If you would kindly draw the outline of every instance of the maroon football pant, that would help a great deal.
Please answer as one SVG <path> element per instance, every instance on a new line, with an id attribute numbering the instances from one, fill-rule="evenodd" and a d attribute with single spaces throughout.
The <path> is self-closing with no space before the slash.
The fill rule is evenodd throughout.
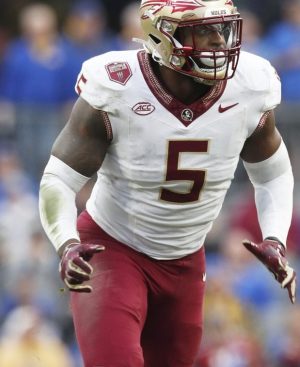
<path id="1" fill-rule="evenodd" d="M 93 276 L 89 283 L 93 286 L 93 292 L 88 294 L 71 292 L 71 302 L 73 317 L 77 339 L 83 358 L 85 367 L 192 367 L 199 347 L 202 334 L 202 309 L 204 289 L 203 275 L 205 271 L 205 257 L 203 248 L 193 254 L 177 260 L 155 260 L 144 255 L 115 240 L 95 224 L 86 211 L 80 215 L 78 222 L 78 228 L 82 242 L 105 244 L 106 250 L 94 256 L 91 262 L 94 269 Z"/>

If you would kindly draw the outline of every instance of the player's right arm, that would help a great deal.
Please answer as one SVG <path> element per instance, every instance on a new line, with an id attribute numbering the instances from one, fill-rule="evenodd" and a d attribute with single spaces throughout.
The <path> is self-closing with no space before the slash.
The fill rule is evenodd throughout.
<path id="1" fill-rule="evenodd" d="M 85 292 L 91 291 L 90 286 L 82 284 L 91 277 L 92 267 L 88 262 L 93 254 L 104 249 L 102 245 L 86 244 L 81 244 L 76 228 L 77 212 L 75 201 L 76 195 L 93 174 L 97 172 L 105 157 L 109 142 L 102 112 L 92 107 L 80 97 L 75 104 L 68 122 L 57 138 L 53 146 L 50 158 L 41 180 L 39 198 L 40 215 L 42 224 L 47 235 L 61 257 L 60 271 L 62 278 L 70 290 Z"/>

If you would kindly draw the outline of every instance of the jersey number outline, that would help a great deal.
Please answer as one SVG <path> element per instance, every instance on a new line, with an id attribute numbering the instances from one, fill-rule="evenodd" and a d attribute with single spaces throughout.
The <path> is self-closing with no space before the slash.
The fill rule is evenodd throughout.
<path id="1" fill-rule="evenodd" d="M 81 84 L 86 84 L 87 82 L 87 80 L 83 74 L 81 74 L 77 81 L 76 86 L 75 88 L 79 96 L 80 94 L 81 96 L 82 91 L 81 86 L 83 85 Z"/>
<path id="2" fill-rule="evenodd" d="M 206 171 L 198 169 L 182 169 L 178 168 L 180 153 L 208 153 L 208 140 L 175 140 L 173 141 L 169 141 L 165 181 L 191 181 L 192 183 L 190 191 L 186 193 L 181 193 L 165 188 L 161 188 L 160 193 L 160 199 L 164 201 L 175 203 L 191 203 L 199 200 L 200 193 L 205 183 Z"/>

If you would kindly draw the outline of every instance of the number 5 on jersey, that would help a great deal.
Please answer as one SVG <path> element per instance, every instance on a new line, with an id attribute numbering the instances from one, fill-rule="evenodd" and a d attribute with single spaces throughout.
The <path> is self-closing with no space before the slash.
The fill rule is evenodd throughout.
<path id="1" fill-rule="evenodd" d="M 205 181 L 206 172 L 205 170 L 189 169 L 180 169 L 179 166 L 180 153 L 208 153 L 208 140 L 192 141 L 186 140 L 184 141 L 169 141 L 166 172 L 166 182 L 171 181 L 191 181 L 192 183 L 190 190 L 185 193 L 181 193 L 165 188 L 161 188 L 160 199 L 168 202 L 179 203 L 186 203 L 198 201 L 202 189 Z"/>

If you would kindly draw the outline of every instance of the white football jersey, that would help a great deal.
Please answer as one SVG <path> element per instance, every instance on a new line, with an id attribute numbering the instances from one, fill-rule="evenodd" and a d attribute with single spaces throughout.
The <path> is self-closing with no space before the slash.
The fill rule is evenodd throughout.
<path id="1" fill-rule="evenodd" d="M 156 259 L 170 259 L 179 258 L 196 251 L 203 245 L 205 238 L 220 210 L 226 193 L 232 181 L 245 140 L 263 123 L 265 113 L 278 105 L 280 101 L 280 81 L 275 71 L 268 61 L 252 54 L 242 52 L 237 70 L 234 78 L 217 84 L 207 95 L 187 106 L 169 94 L 160 83 L 151 69 L 149 56 L 144 50 L 111 52 L 92 58 L 84 63 L 76 85 L 77 93 L 94 108 L 105 111 L 107 130 L 112 141 L 87 204 L 87 209 L 92 217 L 107 233 L 136 250 Z"/>

